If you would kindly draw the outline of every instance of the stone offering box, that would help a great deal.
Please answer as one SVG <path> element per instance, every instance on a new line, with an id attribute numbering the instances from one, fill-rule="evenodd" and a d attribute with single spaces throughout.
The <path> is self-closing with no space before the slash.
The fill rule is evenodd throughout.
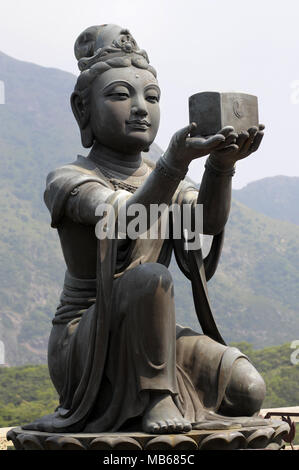
<path id="1" fill-rule="evenodd" d="M 258 101 L 256 96 L 243 93 L 231 92 L 200 92 L 189 97 L 189 112 L 190 122 L 196 122 L 197 128 L 191 132 L 191 136 L 201 135 L 202 136 L 209 136 L 215 134 L 221 129 L 226 126 L 233 126 L 237 133 L 245 131 L 254 126 L 258 127 L 259 122 L 258 115 Z"/>

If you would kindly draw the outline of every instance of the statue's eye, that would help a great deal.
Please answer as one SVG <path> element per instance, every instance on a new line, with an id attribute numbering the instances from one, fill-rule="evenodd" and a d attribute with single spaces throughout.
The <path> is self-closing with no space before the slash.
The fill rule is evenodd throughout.
<path id="1" fill-rule="evenodd" d="M 157 95 L 147 95 L 146 100 L 152 103 L 158 103 L 159 101 L 159 96 Z"/>
<path id="2" fill-rule="evenodd" d="M 115 95 L 122 98 L 128 98 L 129 96 L 129 94 L 128 93 L 118 92 L 119 93 L 114 93 L 114 95 Z"/>
<path id="3" fill-rule="evenodd" d="M 116 88 L 111 90 L 105 95 L 111 99 L 122 100 L 128 99 L 130 96 L 129 91 L 124 87 L 118 87 Z"/>
<path id="4" fill-rule="evenodd" d="M 158 103 L 160 100 L 160 95 L 159 90 L 155 87 L 149 87 L 145 89 L 145 98 L 148 102 L 153 103 Z"/>

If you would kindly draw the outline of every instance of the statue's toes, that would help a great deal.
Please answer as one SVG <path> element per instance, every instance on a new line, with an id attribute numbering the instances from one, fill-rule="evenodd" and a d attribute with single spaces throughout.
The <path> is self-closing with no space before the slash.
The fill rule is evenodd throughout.
<path id="1" fill-rule="evenodd" d="M 182 432 L 183 432 L 184 427 L 184 423 L 176 418 L 174 419 L 175 427 L 175 431 L 179 433 Z"/>
<path id="2" fill-rule="evenodd" d="M 159 428 L 159 432 L 163 434 L 163 433 L 167 433 L 167 431 L 168 427 L 166 422 L 164 421 L 158 421 Z"/>
<path id="3" fill-rule="evenodd" d="M 176 425 L 174 421 L 169 419 L 167 420 L 166 421 L 168 429 L 168 432 L 173 433 L 171 432 L 175 432 L 176 428 Z"/>
<path id="4" fill-rule="evenodd" d="M 158 434 L 160 432 L 160 428 L 158 424 L 154 422 L 151 422 L 145 429 L 145 431 L 149 433 Z"/>
<path id="5" fill-rule="evenodd" d="M 186 421 L 184 421 L 183 426 L 183 432 L 190 432 L 192 430 L 192 426 L 190 422 Z"/>

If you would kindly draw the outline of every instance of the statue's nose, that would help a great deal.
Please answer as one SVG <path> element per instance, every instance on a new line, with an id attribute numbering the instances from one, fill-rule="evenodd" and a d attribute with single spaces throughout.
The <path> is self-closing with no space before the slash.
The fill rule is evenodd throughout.
<path id="1" fill-rule="evenodd" d="M 144 100 L 138 100 L 132 107 L 131 109 L 132 113 L 133 114 L 141 116 L 147 116 L 148 113 L 145 102 Z"/>

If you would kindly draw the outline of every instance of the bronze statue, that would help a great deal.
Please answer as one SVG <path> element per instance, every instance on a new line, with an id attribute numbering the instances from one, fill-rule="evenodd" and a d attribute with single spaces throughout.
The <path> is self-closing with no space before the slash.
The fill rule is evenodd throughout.
<path id="1" fill-rule="evenodd" d="M 154 70 L 145 51 L 141 51 L 129 31 L 114 24 L 89 27 L 78 38 L 75 44 L 75 53 L 81 71 L 71 98 L 72 109 L 80 129 L 83 147 L 92 149 L 87 157 L 78 156 L 77 161 L 50 172 L 44 197 L 52 219 L 52 227 L 57 228 L 67 268 L 64 285 L 49 341 L 48 361 L 51 378 L 60 397 L 60 404 L 56 412 L 22 428 L 52 432 L 102 432 L 134 429 L 150 433 L 187 432 L 193 428 L 231 422 L 238 417 L 253 417 L 259 410 L 265 395 L 264 381 L 247 358 L 238 349 L 226 346 L 213 320 L 207 297 L 203 266 L 208 280 L 214 273 L 220 253 L 224 228 L 229 214 L 231 198 L 231 182 L 236 161 L 246 157 L 258 149 L 263 136 L 263 125 L 238 134 L 227 126 L 211 137 L 190 136 L 196 125 L 192 123 L 175 133 L 165 153 L 156 164 L 142 155 L 154 141 L 159 125 L 159 107 L 160 91 Z M 149 210 L 150 204 L 204 204 L 203 232 L 215 237 L 207 260 L 202 260 L 201 249 L 185 253 L 183 233 L 180 240 L 166 239 L 97 239 L 94 228 L 99 220 L 95 209 L 102 203 L 109 203 L 117 210 L 139 203 Z M 204 334 L 176 325 L 173 285 L 168 268 L 173 248 L 180 267 L 192 282 L 195 305 Z M 191 160 L 209 155 L 199 190 L 184 179 Z"/>

